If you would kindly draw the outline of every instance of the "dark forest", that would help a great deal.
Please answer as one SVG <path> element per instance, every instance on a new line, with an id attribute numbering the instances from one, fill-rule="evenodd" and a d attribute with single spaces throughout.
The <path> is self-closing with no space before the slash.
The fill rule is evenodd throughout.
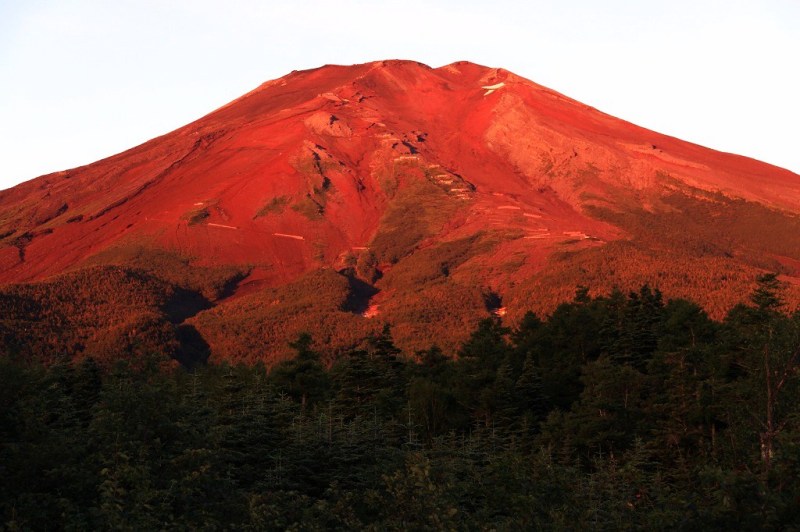
<path id="1" fill-rule="evenodd" d="M 0 515 L 7 530 L 170 529 L 353 530 L 795 529 L 800 521 L 800 313 L 786 313 L 777 277 L 769 274 L 759 277 L 747 303 L 736 306 L 721 320 L 712 320 L 695 302 L 665 299 L 648 285 L 635 292 L 592 297 L 583 288 L 546 318 L 529 313 L 512 329 L 495 317 L 483 320 L 456 352 L 444 352 L 431 341 L 429 349 L 408 353 L 396 348 L 390 327 L 368 335 L 356 348 L 335 357 L 318 347 L 309 334 L 300 334 L 290 345 L 296 357 L 271 365 L 199 364 L 189 369 L 172 364 L 168 353 L 151 352 L 107 366 L 89 358 L 40 361 L 9 352 L 0 356 Z"/>

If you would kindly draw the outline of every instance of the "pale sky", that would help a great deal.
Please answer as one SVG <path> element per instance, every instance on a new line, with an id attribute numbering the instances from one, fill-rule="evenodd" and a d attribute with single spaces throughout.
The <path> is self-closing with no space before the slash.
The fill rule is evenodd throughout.
<path id="1" fill-rule="evenodd" d="M 800 0 L 672 0 L 668 2 L 608 0 L 431 1 L 329 0 L 226 0 L 0 0 L 0 190 L 43 174 L 86 164 L 119 152 L 192 121 L 265 82 L 298 69 L 314 68 L 328 63 L 350 64 L 382 59 L 413 59 L 435 67 L 461 60 L 502 67 L 627 121 L 709 147 L 750 156 L 800 173 Z"/>

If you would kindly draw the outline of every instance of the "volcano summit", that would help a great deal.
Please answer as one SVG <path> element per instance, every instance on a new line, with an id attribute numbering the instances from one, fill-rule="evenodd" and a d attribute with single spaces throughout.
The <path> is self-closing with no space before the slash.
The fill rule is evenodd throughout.
<path id="1" fill-rule="evenodd" d="M 473 323 L 493 312 L 515 321 L 528 309 L 547 313 L 583 286 L 593 293 L 636 289 L 646 282 L 670 297 L 691 297 L 718 318 L 750 290 L 754 277 L 765 270 L 782 273 L 792 304 L 800 300 L 800 175 L 744 157 L 717 152 L 624 122 L 507 71 L 461 62 L 434 69 L 413 61 L 384 61 L 352 66 L 329 66 L 293 73 L 267 83 L 193 123 L 120 154 L 83 167 L 43 176 L 0 193 L 0 297 L 10 313 L 1 324 L 7 348 L 44 357 L 138 351 L 155 344 L 171 346 L 178 359 L 274 360 L 283 356 L 287 340 L 308 329 L 319 343 L 342 348 L 389 322 L 399 346 L 425 348 L 434 340 L 447 349 L 457 344 Z"/>

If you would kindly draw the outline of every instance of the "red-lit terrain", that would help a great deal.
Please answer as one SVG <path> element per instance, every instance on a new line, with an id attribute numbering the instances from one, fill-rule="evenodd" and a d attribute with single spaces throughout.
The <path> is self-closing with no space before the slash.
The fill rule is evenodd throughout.
<path id="1" fill-rule="evenodd" d="M 648 281 L 671 297 L 692 297 L 718 317 L 750 291 L 756 273 L 777 270 L 790 285 L 789 302 L 800 302 L 800 175 L 740 156 L 717 152 L 626 123 L 509 72 L 461 62 L 435 69 L 411 61 L 385 61 L 353 66 L 327 66 L 275 79 L 191 124 L 125 152 L 86 166 L 44 176 L 0 193 L 0 284 L 32 283 L 82 268 L 114 265 L 140 270 L 206 301 L 172 322 L 191 329 L 216 358 L 267 359 L 284 350 L 286 337 L 310 328 L 319 341 L 342 345 L 385 320 L 393 324 L 398 343 L 417 348 L 436 340 L 449 347 L 459 340 L 444 333 L 501 308 L 512 321 L 528 308 L 545 313 L 584 284 L 597 294 L 617 287 L 629 291 Z"/>

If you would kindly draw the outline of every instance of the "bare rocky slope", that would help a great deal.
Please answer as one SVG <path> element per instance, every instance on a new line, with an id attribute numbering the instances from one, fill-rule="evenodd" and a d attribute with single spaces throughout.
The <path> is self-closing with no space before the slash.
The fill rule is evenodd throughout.
<path id="1" fill-rule="evenodd" d="M 318 342 L 343 349 L 387 321 L 401 346 L 412 349 L 437 343 L 451 349 L 477 320 L 493 312 L 513 323 L 528 309 L 547 313 L 582 285 L 594 293 L 634 289 L 646 282 L 672 297 L 691 297 L 718 318 L 748 292 L 757 273 L 776 270 L 789 285 L 790 304 L 800 302 L 800 175 L 747 158 L 719 152 L 647 130 L 598 111 L 505 70 L 461 62 L 434 69 L 412 61 L 384 61 L 353 66 L 327 66 L 275 79 L 191 124 L 122 153 L 86 166 L 43 176 L 0 193 L 0 297 L 15 313 L 1 323 L 7 347 L 26 352 L 20 331 L 29 323 L 41 323 L 41 308 L 58 307 L 65 294 L 84 294 L 91 305 L 94 279 L 119 276 L 109 267 L 136 273 L 143 281 L 118 287 L 135 293 L 120 299 L 131 314 L 173 325 L 178 357 L 266 361 L 286 356 L 286 339 L 308 329 Z M 137 289 L 152 294 L 159 282 L 170 285 L 170 304 L 135 294 Z M 106 325 L 99 319 L 76 336 L 101 335 Z M 59 349 L 77 356 L 85 354 L 85 341 Z M 164 327 L 153 326 L 163 344 Z"/>

